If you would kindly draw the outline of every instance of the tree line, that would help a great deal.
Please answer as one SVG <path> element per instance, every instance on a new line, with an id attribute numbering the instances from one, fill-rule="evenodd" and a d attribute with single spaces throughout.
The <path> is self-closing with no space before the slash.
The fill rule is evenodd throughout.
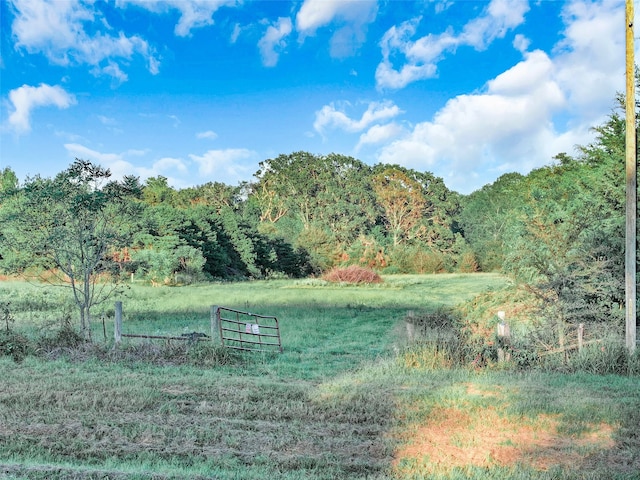
<path id="1" fill-rule="evenodd" d="M 211 279 L 298 277 L 317 275 L 335 266 L 360 265 L 386 273 L 415 273 L 504 271 L 528 286 L 563 319 L 617 317 L 624 298 L 624 119 L 614 111 L 604 124 L 595 128 L 595 142 L 579 148 L 579 156 L 557 155 L 552 165 L 525 174 L 509 173 L 466 197 L 448 189 L 442 180 L 432 174 L 386 163 L 370 166 L 357 159 L 339 154 L 317 155 L 302 151 L 262 161 L 252 181 L 233 186 L 215 182 L 174 190 L 161 175 L 143 181 L 131 175 L 115 181 L 107 169 L 81 158 L 53 178 L 31 177 L 21 183 L 9 166 L 0 172 L 0 270 L 10 273 L 45 272 L 71 284 L 84 323 L 91 307 L 110 295 L 109 286 L 124 278 L 139 278 L 155 284 L 183 284 Z"/>
<path id="2" fill-rule="evenodd" d="M 35 176 L 20 184 L 10 167 L 1 172 L 2 266 L 7 271 L 52 266 L 43 263 L 43 247 L 30 232 L 43 230 L 60 239 L 94 228 L 96 218 L 104 218 L 105 230 L 98 235 L 105 243 L 99 254 L 103 266 L 113 275 L 132 274 L 158 283 L 186 282 L 205 279 L 264 278 L 275 276 L 301 277 L 320 273 L 336 265 L 359 264 L 391 273 L 417 273 L 474 269 L 475 265 L 463 263 L 469 250 L 455 219 L 460 212 L 460 195 L 449 191 L 440 178 L 395 165 L 369 166 L 354 158 L 336 154 L 318 156 L 303 151 L 262 161 L 254 181 L 232 186 L 217 182 L 176 190 L 161 176 L 149 178 L 143 183 L 133 175 L 114 182 L 108 170 L 87 160 L 77 159 L 69 168 L 52 179 Z"/>

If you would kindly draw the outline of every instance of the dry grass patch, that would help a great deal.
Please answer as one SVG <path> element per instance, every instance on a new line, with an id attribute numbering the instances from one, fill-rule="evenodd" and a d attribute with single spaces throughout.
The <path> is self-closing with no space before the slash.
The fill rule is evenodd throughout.
<path id="1" fill-rule="evenodd" d="M 500 391 L 495 392 L 485 391 L 473 385 L 467 385 L 467 393 L 472 396 L 478 396 L 488 400 L 489 406 L 437 407 L 432 410 L 426 423 L 412 426 L 403 436 L 404 445 L 397 449 L 394 458 L 394 468 L 401 475 L 430 474 L 449 472 L 457 468 L 476 467 L 509 467 L 519 465 L 527 466 L 539 471 L 546 471 L 552 467 L 569 468 L 584 463 L 589 456 L 614 447 L 614 427 L 604 423 L 583 425 L 582 433 L 573 435 L 562 432 L 560 416 L 541 414 L 534 418 L 514 417 L 504 413 L 507 406 Z"/>

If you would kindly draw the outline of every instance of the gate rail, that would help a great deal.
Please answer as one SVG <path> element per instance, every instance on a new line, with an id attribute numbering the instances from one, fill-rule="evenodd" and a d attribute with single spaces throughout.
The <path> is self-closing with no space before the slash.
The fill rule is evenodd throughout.
<path id="1" fill-rule="evenodd" d="M 228 348 L 247 351 L 268 352 L 283 352 L 278 319 L 274 316 L 268 316 L 250 313 L 215 305 L 212 309 L 212 332 L 219 332 L 221 345 Z"/>

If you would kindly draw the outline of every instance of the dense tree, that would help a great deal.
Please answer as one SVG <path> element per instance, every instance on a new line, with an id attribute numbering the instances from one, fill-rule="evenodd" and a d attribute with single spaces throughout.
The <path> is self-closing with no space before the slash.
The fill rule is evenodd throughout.
<path id="1" fill-rule="evenodd" d="M 0 203 L 3 197 L 9 196 L 17 191 L 19 184 L 18 179 L 15 173 L 11 168 L 7 167 L 0 171 Z"/>
<path id="2" fill-rule="evenodd" d="M 143 200 L 150 205 L 173 204 L 176 192 L 168 184 L 168 179 L 163 176 L 158 176 L 156 177 L 150 177 L 146 180 L 142 195 Z"/>
<path id="3" fill-rule="evenodd" d="M 174 196 L 175 204 L 182 208 L 194 207 L 200 205 L 212 207 L 219 213 L 225 208 L 229 208 L 236 209 L 241 202 L 240 196 L 241 192 L 241 187 L 234 187 L 218 182 L 209 182 L 199 186 L 182 189 L 177 191 Z"/>
<path id="4" fill-rule="evenodd" d="M 261 221 L 275 223 L 288 214 L 300 221 L 301 229 L 307 229 L 314 224 L 332 233 L 338 241 L 350 241 L 373 224 L 376 217 L 375 204 L 371 190 L 369 167 L 354 158 L 336 154 L 318 156 L 303 152 L 296 152 L 289 155 L 283 155 L 261 162 L 260 169 L 256 174 L 258 181 L 254 184 L 252 193 L 259 207 Z"/>
<path id="5" fill-rule="evenodd" d="M 441 179 L 427 172 L 420 172 L 396 165 L 376 165 L 373 170 L 372 184 L 382 213 L 382 220 L 386 228 L 387 236 L 391 244 L 389 250 L 389 262 L 391 266 L 403 272 L 437 272 L 461 267 L 464 255 L 465 270 L 476 270 L 476 265 L 471 254 L 457 228 L 455 217 L 460 211 L 459 195 L 448 190 Z"/>
<path id="6" fill-rule="evenodd" d="M 370 168 L 362 162 L 351 157 L 335 154 L 318 156 L 305 152 L 297 152 L 262 161 L 251 192 L 251 199 L 257 207 L 261 224 L 262 231 L 273 236 L 279 236 L 309 251 L 317 266 L 324 268 L 331 266 L 335 259 L 335 252 L 346 248 L 361 235 L 365 234 L 375 223 L 378 213 L 370 181 Z"/>
<path id="7" fill-rule="evenodd" d="M 552 322 L 561 344 L 566 324 L 585 322 L 622 322 L 624 295 L 624 215 L 625 193 L 624 169 L 625 131 L 624 120 L 614 111 L 604 124 L 595 128 L 596 136 L 594 143 L 579 148 L 580 156 L 573 158 L 563 153 L 556 156 L 554 165 L 535 170 L 526 176 L 508 174 L 464 199 L 464 209 L 460 216 L 465 236 L 477 254 L 483 268 L 501 268 L 527 287 L 542 300 L 542 316 Z"/>
<path id="8" fill-rule="evenodd" d="M 600 211 L 599 200 L 590 187 L 596 180 L 592 175 L 592 170 L 588 165 L 563 157 L 563 164 L 544 168 L 533 172 L 527 178 L 527 192 L 524 206 L 519 212 L 511 232 L 510 246 L 505 256 L 505 270 L 523 283 L 542 300 L 542 313 L 555 327 L 559 344 L 563 345 L 566 325 L 589 321 L 600 322 L 620 319 L 620 288 L 624 273 L 616 270 L 617 260 L 609 242 L 605 241 L 607 220 L 599 216 Z"/>
<path id="9" fill-rule="evenodd" d="M 378 203 L 383 207 L 385 222 L 393 241 L 393 245 L 396 246 L 411 236 L 411 231 L 420 225 L 427 208 L 427 202 L 422 190 L 422 186 L 417 180 L 413 179 L 407 171 L 397 166 L 385 166 L 372 176 L 373 187 Z"/>
<path id="10" fill-rule="evenodd" d="M 71 288 L 80 316 L 80 327 L 86 337 L 90 339 L 91 308 L 110 297 L 118 283 L 117 275 L 112 275 L 109 282 L 99 280 L 100 275 L 111 271 L 110 252 L 128 244 L 131 237 L 130 224 L 135 212 L 135 205 L 129 198 L 136 193 L 130 189 L 131 184 L 109 182 L 110 171 L 86 161 L 77 159 L 69 168 L 52 179 L 34 178 L 27 181 L 22 189 L 3 204 L 0 210 L 0 222 L 3 227 L 3 251 L 4 267 L 17 271 L 34 268 L 54 273 L 59 281 Z"/>
<path id="11" fill-rule="evenodd" d="M 493 183 L 486 186 L 464 198 L 462 209 L 458 218 L 465 238 L 471 247 L 479 264 L 480 268 L 484 271 L 500 270 L 503 266 L 507 237 L 507 231 L 512 225 L 516 212 L 522 208 L 523 199 L 521 192 L 523 188 L 524 176 L 518 173 L 510 173 L 502 176 Z"/>
<path id="12" fill-rule="evenodd" d="M 134 238 L 134 248 L 142 252 L 133 256 L 141 263 L 142 272 L 156 283 L 172 282 L 177 274 L 184 274 L 193 280 L 200 278 L 202 273 L 215 277 L 225 277 L 232 261 L 221 237 L 221 228 L 216 211 L 211 207 L 200 205 L 190 208 L 180 208 L 165 204 L 146 207 L 140 220 L 139 229 Z M 183 247 L 191 247 L 190 262 L 179 253 L 188 251 Z M 204 259 L 199 272 L 194 272 L 194 266 L 201 263 L 195 251 Z"/>

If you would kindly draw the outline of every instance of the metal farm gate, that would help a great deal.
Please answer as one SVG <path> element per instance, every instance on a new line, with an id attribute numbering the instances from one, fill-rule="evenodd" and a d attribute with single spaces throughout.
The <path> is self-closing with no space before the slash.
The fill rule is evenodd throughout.
<path id="1" fill-rule="evenodd" d="M 278 321 L 276 317 L 254 314 L 215 305 L 212 309 L 212 332 L 219 332 L 221 345 L 225 347 L 240 350 L 279 353 L 283 352 Z"/>

